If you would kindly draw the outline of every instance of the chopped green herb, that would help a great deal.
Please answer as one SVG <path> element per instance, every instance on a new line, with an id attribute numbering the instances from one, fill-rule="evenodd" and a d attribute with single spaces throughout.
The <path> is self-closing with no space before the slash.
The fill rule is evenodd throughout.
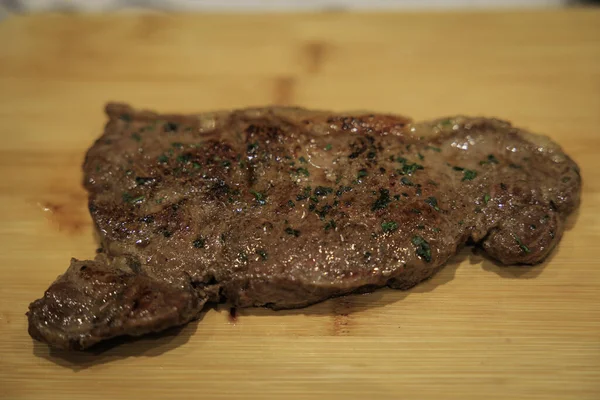
<path id="1" fill-rule="evenodd" d="M 192 244 L 193 244 L 193 247 L 198 248 L 204 248 L 205 244 L 205 239 L 203 238 L 199 238 L 195 240 L 194 240 Z"/>
<path id="2" fill-rule="evenodd" d="M 285 228 L 285 233 L 286 233 L 293 236 L 298 237 L 300 235 L 300 231 L 298 230 L 296 230 L 290 227 L 286 227 L 288 228 Z"/>
<path id="3" fill-rule="evenodd" d="M 122 198 L 124 202 L 134 204 L 138 203 L 144 200 L 145 198 L 145 196 L 140 196 L 134 197 L 130 194 L 128 192 L 124 192 L 122 195 Z"/>
<path id="4" fill-rule="evenodd" d="M 325 151 L 330 151 L 332 148 L 332 144 L 327 144 L 324 148 Z"/>
<path id="5" fill-rule="evenodd" d="M 131 136 L 132 139 L 138 142 L 141 142 L 142 138 L 139 134 L 140 133 L 133 133 Z"/>
<path id="6" fill-rule="evenodd" d="M 293 207 L 295 207 L 295 203 L 291 200 L 289 200 L 287 204 L 288 204 L 288 206 L 292 208 Z"/>
<path id="7" fill-rule="evenodd" d="M 440 120 L 439 124 L 444 127 L 448 127 L 453 125 L 451 119 L 446 119 L 441 121 Z"/>
<path id="8" fill-rule="evenodd" d="M 161 163 L 167 163 L 169 159 L 165 154 L 163 154 L 158 157 L 158 161 Z"/>
<path id="9" fill-rule="evenodd" d="M 304 188 L 302 194 L 298 195 L 297 194 L 296 200 L 299 201 L 304 200 L 310 197 L 310 192 L 311 194 L 312 188 L 309 186 L 308 186 Z"/>
<path id="10" fill-rule="evenodd" d="M 491 196 L 490 195 L 486 193 L 483 198 L 484 204 L 486 204 L 486 206 L 491 198 Z"/>
<path id="11" fill-rule="evenodd" d="M 426 227 L 425 226 L 421 224 L 419 224 L 418 226 L 417 224 L 417 229 L 422 230 Z"/>
<path id="12" fill-rule="evenodd" d="M 368 259 L 369 258 L 370 258 L 372 254 L 370 254 L 372 253 L 368 251 L 364 253 L 364 257 Z"/>
<path id="13" fill-rule="evenodd" d="M 439 233 L 441 230 L 442 229 L 435 227 L 431 229 L 434 231 L 432 232 Z"/>
<path id="14" fill-rule="evenodd" d="M 464 224 L 464 220 L 461 220 L 457 223 L 462 226 Z"/>
<path id="15" fill-rule="evenodd" d="M 357 178 L 360 179 L 367 176 L 368 174 L 367 170 L 365 169 L 361 169 L 358 171 Z"/>
<path id="16" fill-rule="evenodd" d="M 513 234 L 512 235 L 516 242 L 519 246 L 522 251 L 527 254 L 531 252 L 531 250 L 524 244 L 523 243 L 519 237 Z"/>
<path id="17" fill-rule="evenodd" d="M 302 163 L 307 163 L 307 159 L 306 161 L 305 157 L 301 156 L 300 158 L 299 156 L 299 161 Z"/>
<path id="18" fill-rule="evenodd" d="M 403 185 L 408 186 L 412 186 L 414 185 L 412 181 L 408 178 L 406 177 L 402 177 L 401 180 L 400 180 Z"/>
<path id="19" fill-rule="evenodd" d="M 520 165 L 512 163 L 510 163 L 509 166 L 510 168 L 517 169 L 521 169 L 522 167 Z"/>
<path id="20" fill-rule="evenodd" d="M 371 210 L 374 211 L 386 208 L 391 201 L 390 195 L 389 194 L 389 190 L 380 188 L 382 189 L 379 189 L 379 197 L 373 204 Z"/>
<path id="21" fill-rule="evenodd" d="M 329 194 L 333 193 L 333 188 L 329 187 L 319 186 L 315 188 L 314 193 L 315 195 L 320 196 L 326 196 Z"/>
<path id="22" fill-rule="evenodd" d="M 570 181 L 571 179 L 571 178 L 567 176 L 568 177 L 563 177 L 561 181 L 564 183 L 566 183 Z"/>
<path id="23" fill-rule="evenodd" d="M 499 162 L 495 157 L 493 154 L 489 154 L 486 160 L 480 161 L 480 165 L 493 164 L 498 164 Z"/>
<path id="24" fill-rule="evenodd" d="M 223 160 L 221 164 L 222 166 L 227 168 L 230 167 L 231 163 L 229 160 Z"/>
<path id="25" fill-rule="evenodd" d="M 247 151 L 251 153 L 253 153 L 259 147 L 258 142 L 254 142 L 247 145 Z"/>
<path id="26" fill-rule="evenodd" d="M 184 164 L 190 161 L 191 159 L 191 155 L 189 154 L 182 154 L 178 156 L 177 157 L 177 161 Z"/>
<path id="27" fill-rule="evenodd" d="M 399 201 L 401 197 L 401 196 L 397 194 L 398 195 L 395 195 L 393 196 L 395 200 Z"/>
<path id="28" fill-rule="evenodd" d="M 530 227 L 531 230 L 535 230 L 536 229 L 536 225 L 535 224 L 531 224 Z"/>
<path id="29" fill-rule="evenodd" d="M 463 172 L 463 176 L 462 181 L 471 180 L 472 180 L 477 176 L 477 172 L 473 170 L 471 170 L 465 169 Z"/>
<path id="30" fill-rule="evenodd" d="M 149 182 L 155 181 L 154 180 L 154 178 L 148 177 L 136 177 L 135 180 L 137 185 L 143 185 Z"/>
<path id="31" fill-rule="evenodd" d="M 398 225 L 397 223 L 393 221 L 388 221 L 390 222 L 382 222 L 381 226 L 384 233 L 395 231 L 398 227 Z"/>
<path id="32" fill-rule="evenodd" d="M 122 114 L 119 117 L 122 121 L 127 122 L 131 122 L 132 119 L 130 115 L 128 114 Z"/>
<path id="33" fill-rule="evenodd" d="M 416 246 L 416 254 L 422 258 L 427 262 L 431 262 L 431 252 L 430 247 L 428 243 L 423 237 L 416 235 L 412 237 L 412 244 Z"/>
<path id="34" fill-rule="evenodd" d="M 167 122 L 164 126 L 164 130 L 167 132 L 174 132 L 178 129 L 178 125 L 175 123 L 171 122 Z"/>
<path id="35" fill-rule="evenodd" d="M 179 142 L 173 142 L 172 144 L 171 142 L 171 146 L 174 148 L 178 148 L 179 149 L 184 147 L 184 144 Z"/>
<path id="36" fill-rule="evenodd" d="M 304 175 L 306 177 L 310 176 L 310 174 L 308 170 L 305 168 L 301 167 L 296 169 L 296 173 Z"/>
<path id="37" fill-rule="evenodd" d="M 331 229 L 335 229 L 336 228 L 336 224 L 334 220 L 330 220 L 325 224 L 324 228 L 326 232 L 327 231 Z"/>
<path id="38" fill-rule="evenodd" d="M 426 149 L 435 151 L 436 152 L 441 152 L 441 148 L 428 145 L 427 147 L 426 145 Z"/>
<path id="39" fill-rule="evenodd" d="M 318 203 L 319 201 L 319 199 L 315 196 L 310 196 L 310 200 L 315 203 Z"/>
<path id="40" fill-rule="evenodd" d="M 417 153 L 418 156 L 420 160 L 424 160 L 424 157 L 421 153 Z"/>
<path id="41" fill-rule="evenodd" d="M 416 208 L 412 208 L 411 211 L 412 212 L 416 214 L 421 214 L 421 211 L 420 210 Z"/>
<path id="42" fill-rule="evenodd" d="M 426 203 L 433 207 L 436 211 L 440 211 L 440 209 L 438 206 L 437 199 L 434 197 L 432 196 L 425 199 L 425 203 Z"/>
<path id="43" fill-rule="evenodd" d="M 421 170 L 424 169 L 422 165 L 415 163 L 409 163 L 405 161 L 401 169 L 397 170 L 398 173 L 404 175 L 411 175 L 417 171 L 417 170 Z"/>
<path id="44" fill-rule="evenodd" d="M 200 169 L 201 167 L 201 165 L 200 164 L 196 162 L 192 162 L 192 165 L 194 169 Z"/>
<path id="45" fill-rule="evenodd" d="M 268 257 L 266 252 L 264 250 L 260 249 L 258 249 L 257 251 L 256 249 L 256 254 L 258 254 L 262 259 L 263 260 L 267 260 Z"/>
<path id="46" fill-rule="evenodd" d="M 266 203 L 265 196 L 261 193 L 253 190 L 249 191 L 254 195 L 255 199 L 259 205 L 265 205 Z"/>
<path id="47" fill-rule="evenodd" d="M 376 152 L 372 151 L 371 151 L 367 154 L 367 158 L 370 159 L 372 159 L 376 157 Z"/>

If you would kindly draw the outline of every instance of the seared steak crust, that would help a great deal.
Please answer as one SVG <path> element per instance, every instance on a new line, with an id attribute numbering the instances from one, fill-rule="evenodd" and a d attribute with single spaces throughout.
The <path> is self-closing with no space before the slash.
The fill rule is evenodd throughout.
<path id="1" fill-rule="evenodd" d="M 579 203 L 581 181 L 577 165 L 550 139 L 515 128 L 502 120 L 459 116 L 420 123 L 398 116 L 359 113 L 341 114 L 293 108 L 260 108 L 192 115 L 163 115 L 110 103 L 106 108 L 109 120 L 104 133 L 88 151 L 84 165 L 84 184 L 89 194 L 89 209 L 101 238 L 103 251 L 92 261 L 72 260 L 69 269 L 53 283 L 42 298 L 32 303 L 28 314 L 30 336 L 60 348 L 81 349 L 118 335 L 142 335 L 196 319 L 205 303 L 227 301 L 237 307 L 265 306 L 278 309 L 301 307 L 335 296 L 387 286 L 405 290 L 432 276 L 466 242 L 476 243 L 494 258 L 505 264 L 533 264 L 542 261 L 561 238 L 565 218 Z"/>

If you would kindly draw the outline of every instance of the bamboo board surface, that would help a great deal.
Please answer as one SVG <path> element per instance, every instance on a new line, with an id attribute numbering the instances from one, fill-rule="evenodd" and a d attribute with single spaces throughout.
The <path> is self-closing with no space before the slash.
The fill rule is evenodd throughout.
<path id="1" fill-rule="evenodd" d="M 568 11 L 503 13 L 262 15 L 243 16 L 145 15 L 66 16 L 50 15 L 13 18 L 0 23 L 0 395 L 1 399 L 161 399 L 165 398 L 250 399 L 342 398 L 347 399 L 600 399 L 600 241 L 600 11 L 583 10 Z M 407 292 L 384 290 L 372 294 L 334 299 L 306 309 L 292 311 L 242 310 L 233 324 L 225 307 L 208 310 L 203 319 L 166 334 L 125 342 L 96 353 L 67 353 L 53 350 L 28 338 L 25 314 L 27 308 L 67 266 L 70 257 L 90 258 L 96 248 L 81 182 L 81 164 L 85 150 L 102 131 L 104 102 L 118 100 L 161 111 L 189 112 L 268 104 L 292 104 L 336 110 L 361 109 L 399 113 L 420 119 L 460 113 L 501 117 L 529 130 L 550 135 L 580 164 L 584 181 L 583 202 L 558 248 L 545 264 L 532 268 L 503 268 L 466 249 L 437 276 Z"/>

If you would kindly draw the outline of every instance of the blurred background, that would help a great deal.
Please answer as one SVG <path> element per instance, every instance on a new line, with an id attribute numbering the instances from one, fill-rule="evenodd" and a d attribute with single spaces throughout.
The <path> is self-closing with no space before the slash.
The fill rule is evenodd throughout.
<path id="1" fill-rule="evenodd" d="M 598 3 L 598 1 L 587 0 L 233 0 L 229 1 L 215 0 L 0 0 L 0 14 L 5 16 L 11 13 L 16 13 L 50 11 L 63 11 L 86 12 L 140 9 L 178 11 L 293 11 L 300 10 L 313 11 L 336 10 L 419 9 L 502 8 L 530 8 L 571 6 Z"/>

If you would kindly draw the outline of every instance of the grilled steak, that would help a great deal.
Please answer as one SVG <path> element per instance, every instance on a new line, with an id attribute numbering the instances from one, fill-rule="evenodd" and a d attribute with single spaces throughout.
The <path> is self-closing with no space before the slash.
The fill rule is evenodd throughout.
<path id="1" fill-rule="evenodd" d="M 303 307 L 333 296 L 383 287 L 407 289 L 432 276 L 462 246 L 470 242 L 481 246 L 490 256 L 506 264 L 533 264 L 542 261 L 561 238 L 565 218 L 579 203 L 581 181 L 577 165 L 550 139 L 524 131 L 498 119 L 456 117 L 415 124 L 400 116 L 369 114 L 339 114 L 294 108 L 263 108 L 185 116 L 138 111 L 120 103 L 106 106 L 109 121 L 101 138 L 88 151 L 84 165 L 84 184 L 89 193 L 89 209 L 101 238 L 103 251 L 93 260 L 72 260 L 69 269 L 53 283 L 42 298 L 32 303 L 28 312 L 30 336 L 59 348 L 83 349 L 105 339 L 121 335 L 140 335 L 194 320 L 207 302 L 229 302 L 236 307 L 266 306 L 276 309 Z"/>

